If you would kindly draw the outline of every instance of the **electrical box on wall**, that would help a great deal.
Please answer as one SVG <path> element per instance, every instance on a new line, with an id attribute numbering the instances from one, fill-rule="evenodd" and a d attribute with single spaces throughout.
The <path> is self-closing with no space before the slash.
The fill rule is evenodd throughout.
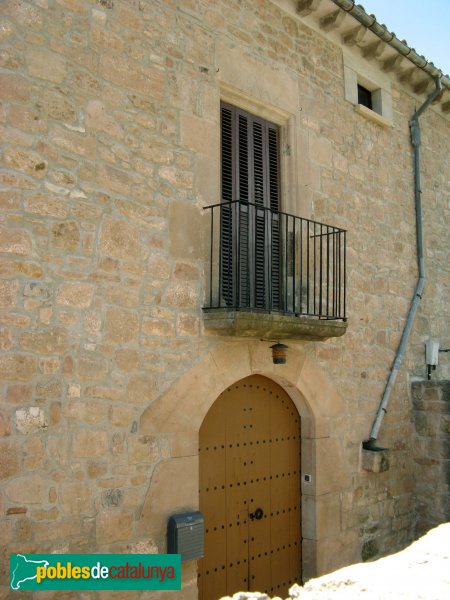
<path id="1" fill-rule="evenodd" d="M 194 511 L 173 515 L 169 518 L 167 530 L 167 550 L 169 554 L 180 554 L 183 562 L 199 559 L 204 556 L 204 518 L 202 513 L 198 511 Z"/>
<path id="2" fill-rule="evenodd" d="M 425 346 L 425 350 L 427 369 L 427 379 L 431 381 L 431 371 L 436 369 L 439 362 L 439 341 L 429 338 L 426 342 Z"/>
<path id="3" fill-rule="evenodd" d="M 437 366 L 439 361 L 439 341 L 429 338 L 425 344 L 426 352 L 426 361 L 427 365 Z"/>

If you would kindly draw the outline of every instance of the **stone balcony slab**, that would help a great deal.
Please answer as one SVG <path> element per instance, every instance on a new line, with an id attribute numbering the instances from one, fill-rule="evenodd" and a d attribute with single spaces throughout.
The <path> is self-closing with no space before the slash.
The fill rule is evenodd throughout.
<path id="1" fill-rule="evenodd" d="M 339 337 L 345 334 L 348 325 L 348 321 L 324 319 L 320 319 L 313 317 L 289 315 L 248 310 L 232 310 L 223 308 L 204 310 L 203 320 L 206 332 L 218 335 L 253 338 L 281 339 L 285 340 L 290 339 L 314 341 L 321 341 L 334 337 Z"/>

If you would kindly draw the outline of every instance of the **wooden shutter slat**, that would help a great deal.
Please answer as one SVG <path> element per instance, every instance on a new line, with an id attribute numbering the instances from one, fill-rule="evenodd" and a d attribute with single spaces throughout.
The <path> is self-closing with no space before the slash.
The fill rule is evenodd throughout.
<path id="1" fill-rule="evenodd" d="M 244 201 L 249 201 L 249 176 L 248 153 L 248 120 L 244 115 L 239 115 L 238 124 L 238 141 L 237 145 L 238 159 L 238 167 L 239 169 L 237 175 L 238 178 L 239 200 Z"/>
<path id="2" fill-rule="evenodd" d="M 253 122 L 253 161 L 254 201 L 256 205 L 264 206 L 265 194 L 264 177 L 265 173 L 264 164 L 264 145 L 263 128 L 259 122 Z"/>
<path id="3" fill-rule="evenodd" d="M 277 130 L 269 126 L 268 133 L 268 149 L 269 171 L 269 182 L 270 198 L 269 205 L 272 210 L 277 211 L 279 210 L 279 171 L 278 134 Z"/>
<path id="4" fill-rule="evenodd" d="M 225 205 L 221 208 L 220 219 L 221 276 L 222 296 L 227 306 L 233 306 L 233 228 L 232 209 L 231 205 Z M 233 129 L 232 125 L 233 119 L 232 111 L 229 107 L 222 106 L 221 111 L 221 174 L 222 202 L 227 203 L 233 201 L 233 186 L 234 182 L 233 165 Z"/>
<path id="5" fill-rule="evenodd" d="M 281 241 L 280 228 L 281 226 L 278 215 L 273 214 L 279 211 L 279 189 L 280 185 L 279 176 L 279 154 L 278 131 L 277 129 L 269 125 L 268 130 L 268 164 L 269 186 L 269 205 L 272 211 L 271 228 L 271 259 L 270 263 L 271 293 L 271 308 L 275 310 L 281 308 L 281 253 L 280 249 Z"/>

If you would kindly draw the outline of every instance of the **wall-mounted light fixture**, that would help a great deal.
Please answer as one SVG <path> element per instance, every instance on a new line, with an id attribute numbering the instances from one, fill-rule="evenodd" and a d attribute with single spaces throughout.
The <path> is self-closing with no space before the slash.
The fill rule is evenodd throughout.
<path id="1" fill-rule="evenodd" d="M 286 350 L 289 347 L 279 342 L 277 342 L 277 343 L 271 346 L 272 352 L 272 359 L 274 364 L 285 364 L 287 359 L 286 356 Z"/>

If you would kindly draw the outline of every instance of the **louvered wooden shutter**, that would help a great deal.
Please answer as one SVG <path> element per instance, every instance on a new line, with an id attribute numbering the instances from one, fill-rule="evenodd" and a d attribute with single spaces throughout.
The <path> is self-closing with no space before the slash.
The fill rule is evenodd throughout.
<path id="1" fill-rule="evenodd" d="M 221 112 L 221 190 L 223 207 L 221 207 L 220 218 L 220 250 L 221 254 L 220 258 L 221 264 L 221 294 L 227 306 L 231 306 L 234 304 L 233 291 L 233 234 L 232 207 L 228 203 L 234 199 L 233 146 L 233 117 L 232 110 L 222 105 Z"/>
<path id="2" fill-rule="evenodd" d="M 271 224 L 271 255 L 270 266 L 271 296 L 270 300 L 272 309 L 276 310 L 281 308 L 281 287 L 280 283 L 281 279 L 281 240 L 280 229 L 281 225 L 278 213 L 280 206 L 279 147 L 279 137 L 277 127 L 268 124 L 268 170 L 269 180 L 268 184 L 269 196 L 269 205 L 272 211 Z"/>
<path id="3" fill-rule="evenodd" d="M 277 212 L 279 208 L 279 171 L 278 128 L 270 123 L 234 107 L 223 104 L 222 109 L 222 202 L 238 200 L 239 204 L 223 207 L 221 220 L 222 250 L 222 294 L 228 306 L 249 307 L 270 310 L 280 308 L 280 232 Z"/>

